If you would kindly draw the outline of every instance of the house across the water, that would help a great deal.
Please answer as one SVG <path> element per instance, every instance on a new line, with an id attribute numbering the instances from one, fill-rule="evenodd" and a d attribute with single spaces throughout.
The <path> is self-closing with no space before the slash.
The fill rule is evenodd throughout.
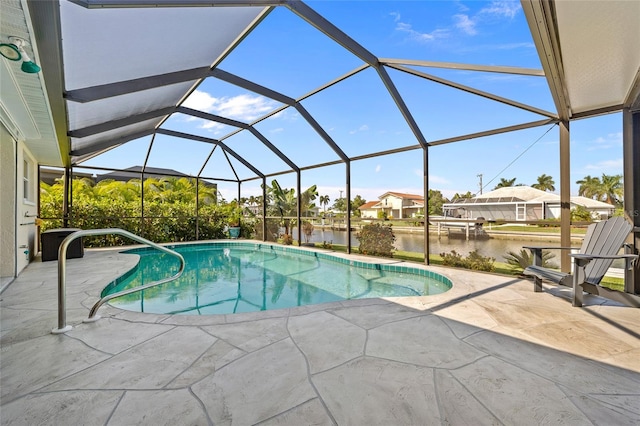
<path id="1" fill-rule="evenodd" d="M 451 203 L 446 203 L 442 206 L 446 216 L 475 219 L 480 217 L 490 220 L 525 221 L 551 219 L 560 219 L 560 195 L 543 191 L 527 186 L 516 186 L 514 187 L 505 187 L 467 199 L 459 199 Z M 579 206 L 589 211 L 594 219 L 606 219 L 612 216 L 615 210 L 615 205 L 580 196 L 571 197 L 571 210 Z"/>
<path id="2" fill-rule="evenodd" d="M 424 197 L 421 195 L 392 192 L 387 192 L 379 197 L 379 201 L 368 202 L 359 207 L 362 218 L 379 218 L 379 213 L 390 219 L 396 218 L 397 219 L 416 217 L 418 215 L 423 215 L 424 207 Z"/>

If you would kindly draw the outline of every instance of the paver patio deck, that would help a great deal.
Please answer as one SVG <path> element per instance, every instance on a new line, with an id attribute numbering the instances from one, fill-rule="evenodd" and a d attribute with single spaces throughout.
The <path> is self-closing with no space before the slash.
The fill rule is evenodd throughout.
<path id="1" fill-rule="evenodd" d="M 106 305 L 99 310 L 103 318 L 93 323 L 82 323 L 104 285 L 136 264 L 137 256 L 120 254 L 113 250 L 86 250 L 84 258 L 67 260 L 67 320 L 74 328 L 62 336 L 49 333 L 57 326 L 57 262 L 32 262 L 1 295 L 1 424 L 104 425 L 190 425 L 227 424 L 302 425 L 309 424 L 368 425 L 495 424 L 516 425 L 567 424 L 640 425 L 640 310 L 585 296 L 586 308 L 576 308 L 556 289 L 534 294 L 529 280 L 445 268 L 429 267 L 453 280 L 454 289 L 438 296 L 358 300 L 256 313 L 208 316 L 178 316 L 132 313 Z"/>

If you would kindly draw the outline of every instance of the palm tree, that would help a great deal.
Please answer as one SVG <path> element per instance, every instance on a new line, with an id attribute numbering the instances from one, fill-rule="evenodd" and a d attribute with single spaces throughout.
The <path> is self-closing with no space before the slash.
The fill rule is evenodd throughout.
<path id="1" fill-rule="evenodd" d="M 598 177 L 591 177 L 589 174 L 582 179 L 575 182 L 580 185 L 578 193 L 581 196 L 588 197 L 586 198 L 600 199 L 602 194 L 602 183 Z"/>
<path id="2" fill-rule="evenodd" d="M 281 218 L 281 222 L 285 229 L 285 234 L 289 234 L 292 219 L 290 217 L 297 215 L 297 199 L 294 188 L 288 189 L 281 187 L 277 180 L 273 180 L 271 187 L 267 187 L 267 199 L 269 200 L 271 209 Z M 301 211 L 302 215 L 312 207 L 312 203 L 316 198 L 318 194 L 316 185 L 312 185 L 300 195 Z M 290 218 L 285 218 L 287 215 Z"/>
<path id="3" fill-rule="evenodd" d="M 326 207 L 329 203 L 330 201 L 330 197 L 327 195 L 322 195 L 319 197 L 319 201 L 322 206 L 323 204 L 323 210 L 326 214 Z"/>
<path id="4" fill-rule="evenodd" d="M 602 174 L 601 186 L 602 194 L 606 202 L 613 205 L 619 205 L 623 196 L 623 192 L 622 175 L 608 175 Z"/>
<path id="5" fill-rule="evenodd" d="M 493 188 L 496 189 L 497 189 L 505 187 L 513 187 L 517 178 L 510 179 L 502 178 L 501 178 L 499 183 Z"/>
<path id="6" fill-rule="evenodd" d="M 537 183 L 530 185 L 534 188 L 544 191 L 555 191 L 555 187 L 554 185 L 555 183 L 552 177 L 548 175 L 544 174 L 541 174 L 537 179 Z"/>

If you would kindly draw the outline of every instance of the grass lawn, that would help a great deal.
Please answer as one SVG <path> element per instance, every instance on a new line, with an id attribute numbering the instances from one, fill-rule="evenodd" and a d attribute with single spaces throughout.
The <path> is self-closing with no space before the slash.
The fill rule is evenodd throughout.
<path id="1" fill-rule="evenodd" d="M 393 254 L 393 258 L 417 263 L 424 264 L 424 255 L 421 253 L 395 250 Z M 521 271 L 513 268 L 507 263 L 495 261 L 494 266 L 495 268 L 493 272 L 498 274 L 512 276 L 518 276 Z M 624 280 L 620 278 L 610 277 L 605 276 L 600 284 L 603 286 L 613 290 L 624 291 Z M 431 254 L 429 258 L 430 264 L 437 265 L 442 265 L 442 256 L 435 254 Z M 331 248 L 336 251 L 341 252 L 346 252 L 346 246 L 344 245 L 333 244 Z M 352 253 L 359 253 L 358 248 L 356 247 L 352 247 Z M 315 247 L 322 248 L 322 244 L 317 242 Z"/>

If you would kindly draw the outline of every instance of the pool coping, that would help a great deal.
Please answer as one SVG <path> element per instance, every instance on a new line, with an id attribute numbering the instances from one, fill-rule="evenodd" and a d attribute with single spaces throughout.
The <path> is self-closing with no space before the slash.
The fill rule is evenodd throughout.
<path id="1" fill-rule="evenodd" d="M 332 306 L 348 307 L 365 306 L 393 303 L 422 311 L 426 310 L 431 306 L 439 305 L 445 300 L 450 300 L 452 296 L 456 298 L 463 295 L 463 291 L 446 272 L 433 270 L 433 266 L 410 262 L 403 260 L 374 257 L 358 254 L 339 252 L 328 249 L 313 247 L 286 246 L 276 243 L 253 240 L 203 240 L 196 243 L 192 242 L 177 242 L 160 244 L 169 248 L 177 246 L 213 243 L 219 243 L 229 246 L 248 244 L 272 247 L 285 252 L 294 251 L 317 255 L 323 255 L 331 260 L 338 259 L 341 263 L 377 265 L 396 268 L 400 270 L 409 268 L 429 274 L 434 274 L 447 280 L 450 284 L 450 289 L 441 293 L 423 296 L 377 297 L 373 298 L 353 299 L 293 307 L 251 312 L 223 314 L 186 315 L 174 314 L 161 314 L 133 311 L 122 309 L 108 303 L 104 304 L 97 313 L 102 317 L 109 316 L 132 321 L 148 321 L 166 324 L 183 325 L 198 325 L 232 323 L 255 320 L 265 318 L 276 318 L 303 315 L 324 310 Z M 135 257 L 135 264 L 121 276 L 129 274 L 135 269 L 139 261 L 139 255 L 127 251 L 153 249 L 143 245 L 90 249 L 86 250 L 112 250 L 120 255 Z M 91 296 L 96 297 L 96 301 L 100 298 L 103 290 L 121 277 L 117 277 L 96 292 L 91 291 Z"/>

